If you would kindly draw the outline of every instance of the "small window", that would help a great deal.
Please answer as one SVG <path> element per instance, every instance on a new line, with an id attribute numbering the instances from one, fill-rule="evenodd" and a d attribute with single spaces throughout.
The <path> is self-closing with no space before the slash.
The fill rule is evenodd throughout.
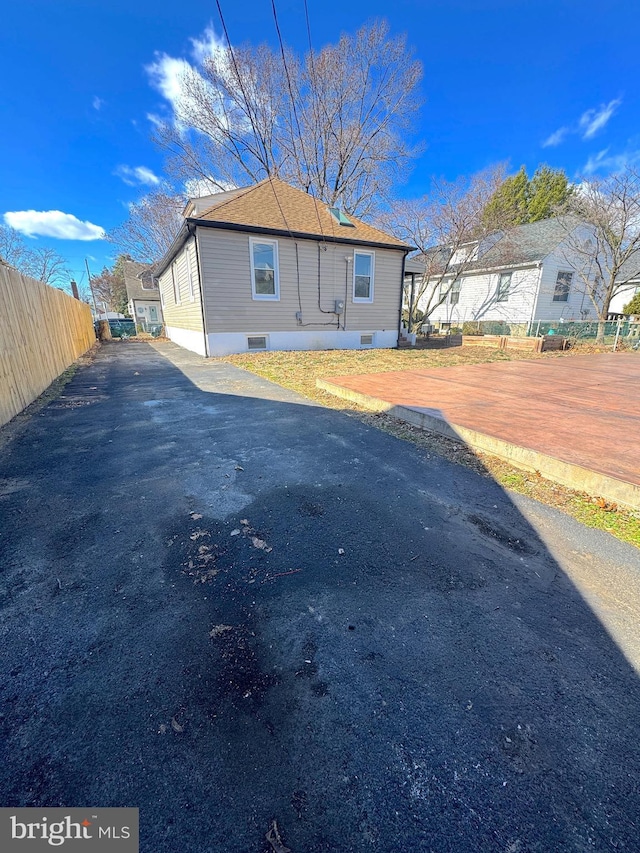
<path id="1" fill-rule="evenodd" d="M 373 346 L 373 338 L 374 338 L 373 334 L 364 334 L 360 336 L 360 340 L 361 346 Z"/>
<path id="2" fill-rule="evenodd" d="M 498 279 L 497 302 L 507 302 L 509 299 L 509 295 L 511 284 L 511 273 L 501 273 Z"/>
<path id="3" fill-rule="evenodd" d="M 262 239 L 250 239 L 250 256 L 252 283 L 252 294 L 254 299 L 267 300 L 279 300 L 278 241 Z"/>
<path id="4" fill-rule="evenodd" d="M 180 298 L 179 279 L 176 267 L 176 263 L 174 262 L 171 267 L 172 281 L 173 286 L 174 300 L 176 305 L 180 305 Z"/>
<path id="5" fill-rule="evenodd" d="M 450 304 L 454 305 L 458 304 L 460 298 L 460 294 L 462 282 L 463 280 L 459 279 L 454 281 L 451 287 L 450 296 Z"/>
<path id="6" fill-rule="evenodd" d="M 267 340 L 266 336 L 251 336 L 247 338 L 248 350 L 267 350 Z"/>
<path id="7" fill-rule="evenodd" d="M 552 301 L 557 302 L 567 302 L 572 281 L 573 273 L 560 271 L 557 275 L 557 280 Z"/>
<path id="8" fill-rule="evenodd" d="M 354 265 L 353 302 L 373 302 L 374 272 L 374 253 L 370 252 L 354 252 Z"/>
<path id="9" fill-rule="evenodd" d="M 190 300 L 195 301 L 194 285 L 192 268 L 191 261 L 191 252 L 188 247 L 185 252 L 186 265 L 187 269 L 187 277 Z"/>
<path id="10" fill-rule="evenodd" d="M 335 207 L 330 207 L 329 209 L 331 214 L 338 223 L 343 226 L 350 227 L 355 227 L 354 225 L 348 218 L 339 208 Z"/>

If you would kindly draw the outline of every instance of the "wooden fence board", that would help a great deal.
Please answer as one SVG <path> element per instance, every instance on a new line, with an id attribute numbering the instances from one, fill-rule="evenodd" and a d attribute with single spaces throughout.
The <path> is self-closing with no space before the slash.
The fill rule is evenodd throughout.
<path id="1" fill-rule="evenodd" d="M 89 306 L 61 291 L 22 275 L 12 268 L 0 263 L 0 425 L 6 423 L 39 396 L 54 380 L 96 341 Z"/>

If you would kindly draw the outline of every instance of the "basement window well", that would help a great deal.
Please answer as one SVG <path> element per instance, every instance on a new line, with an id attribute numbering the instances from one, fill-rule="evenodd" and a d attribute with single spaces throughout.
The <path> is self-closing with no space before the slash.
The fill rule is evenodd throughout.
<path id="1" fill-rule="evenodd" d="M 247 338 L 247 342 L 248 350 L 267 350 L 267 336 L 251 336 Z"/>

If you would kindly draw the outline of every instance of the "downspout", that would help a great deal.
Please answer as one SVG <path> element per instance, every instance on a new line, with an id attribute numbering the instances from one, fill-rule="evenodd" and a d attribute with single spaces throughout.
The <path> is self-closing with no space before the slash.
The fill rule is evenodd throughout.
<path id="1" fill-rule="evenodd" d="M 406 249 L 403 254 L 401 270 L 401 280 L 399 308 L 398 328 L 397 347 L 399 347 L 401 340 L 402 318 L 402 313 L 404 297 L 404 285 L 405 271 L 406 257 L 411 249 Z"/>
<path id="2" fill-rule="evenodd" d="M 196 256 L 199 282 L 199 297 L 203 327 L 204 345 L 205 357 L 209 358 L 209 351 L 204 308 L 204 285 L 201 265 L 196 226 L 188 222 L 187 228 L 190 235 L 193 236 Z"/>

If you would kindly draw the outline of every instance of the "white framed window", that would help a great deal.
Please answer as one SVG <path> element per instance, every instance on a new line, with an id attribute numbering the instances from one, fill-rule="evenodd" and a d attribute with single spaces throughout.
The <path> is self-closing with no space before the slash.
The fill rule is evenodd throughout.
<path id="1" fill-rule="evenodd" d="M 366 303 L 372 303 L 374 298 L 374 275 L 375 257 L 374 252 L 354 251 L 353 295 L 353 302 Z"/>
<path id="2" fill-rule="evenodd" d="M 173 287 L 174 299 L 176 306 L 181 304 L 180 296 L 179 279 L 176 262 L 174 262 L 171 267 L 172 283 Z"/>
<path id="3" fill-rule="evenodd" d="M 451 305 L 455 305 L 459 302 L 462 283 L 462 279 L 456 279 L 451 286 L 449 301 Z"/>
<path id="4" fill-rule="evenodd" d="M 498 276 L 498 284 L 496 302 L 507 302 L 509 299 L 509 292 L 510 292 L 512 273 L 503 273 Z"/>
<path id="5" fill-rule="evenodd" d="M 188 289 L 190 301 L 195 301 L 195 296 L 193 274 L 191 260 L 191 250 L 188 246 L 185 251 L 185 256 L 187 272 Z"/>
<path id="6" fill-rule="evenodd" d="M 278 301 L 280 297 L 279 286 L 278 241 L 261 238 L 250 238 L 250 257 L 252 292 L 252 298 L 256 300 L 271 300 Z"/>
<path id="7" fill-rule="evenodd" d="M 570 290 L 573 276 L 573 272 L 563 271 L 558 272 L 552 301 L 557 302 L 567 302 L 568 300 Z"/>

